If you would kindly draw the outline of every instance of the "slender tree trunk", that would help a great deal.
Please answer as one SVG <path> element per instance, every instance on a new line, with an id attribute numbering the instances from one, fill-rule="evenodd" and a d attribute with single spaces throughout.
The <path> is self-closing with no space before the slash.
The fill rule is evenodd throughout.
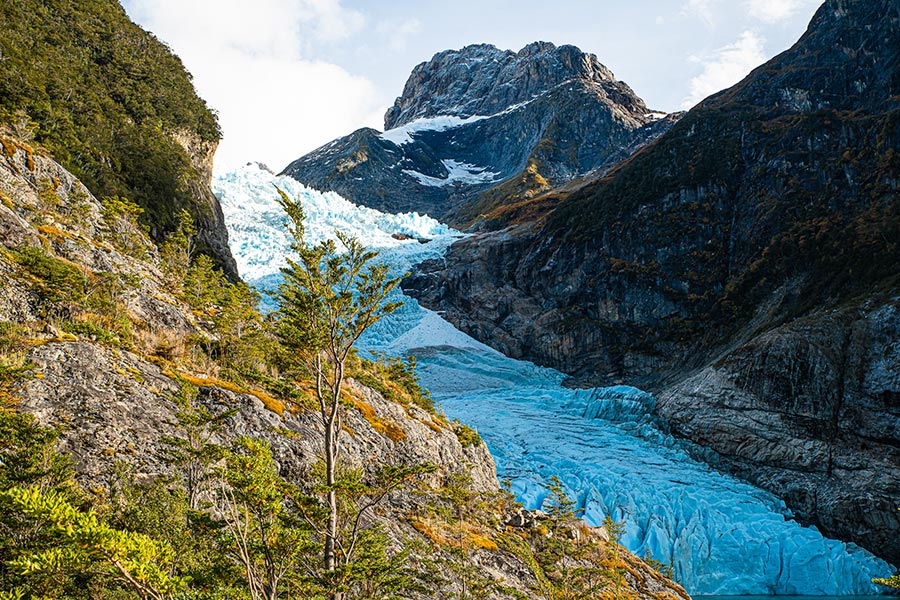
<path id="1" fill-rule="evenodd" d="M 342 361 L 336 361 L 335 370 L 335 378 L 331 393 L 331 400 L 330 413 L 325 423 L 325 441 L 326 483 L 329 489 L 327 497 L 329 508 L 329 518 L 325 543 L 325 571 L 334 571 L 337 565 L 336 554 L 336 542 L 339 529 L 339 523 L 337 491 L 334 487 L 336 482 L 336 470 L 339 457 L 339 446 L 338 441 L 341 426 L 340 411 L 340 396 L 343 380 L 344 366 Z M 344 594 L 334 590 L 331 594 L 331 600 L 341 600 Z"/>
<path id="2" fill-rule="evenodd" d="M 335 542 L 338 527 L 337 500 L 337 493 L 334 487 L 335 483 L 336 457 L 334 439 L 334 420 L 330 419 L 325 423 L 325 451 L 326 485 L 328 489 L 327 497 L 329 509 L 329 519 L 326 534 L 324 556 L 324 566 L 326 571 L 333 571 L 335 567 Z"/>

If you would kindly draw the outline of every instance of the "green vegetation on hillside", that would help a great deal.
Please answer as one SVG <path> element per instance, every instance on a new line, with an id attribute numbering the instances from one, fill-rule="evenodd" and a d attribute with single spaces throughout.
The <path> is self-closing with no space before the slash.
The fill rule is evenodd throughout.
<path id="1" fill-rule="evenodd" d="M 20 136 L 31 135 L 98 197 L 127 197 L 141 206 L 157 240 L 176 227 L 179 210 L 196 206 L 187 181 L 197 177 L 187 152 L 171 136 L 183 132 L 201 142 L 216 143 L 221 135 L 215 116 L 193 90 L 192 83 L 180 60 L 162 43 L 130 21 L 117 0 L 80 0 L 76 2 L 46 2 L 39 0 L 10 0 L 0 3 L 0 124 Z"/>

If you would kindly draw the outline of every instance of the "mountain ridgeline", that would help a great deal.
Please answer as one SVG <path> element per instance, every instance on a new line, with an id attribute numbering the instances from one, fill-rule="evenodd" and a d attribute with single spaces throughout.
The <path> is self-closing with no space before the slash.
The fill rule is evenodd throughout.
<path id="1" fill-rule="evenodd" d="M 292 162 L 283 172 L 313 188 L 336 191 L 354 202 L 389 212 L 420 211 L 454 224 L 496 227 L 507 222 L 510 211 L 542 192 L 589 173 L 599 173 L 667 130 L 675 119 L 652 110 L 593 56 L 576 48 L 537 41 L 516 52 L 500 50 L 492 45 L 476 45 L 440 53 L 414 68 L 402 94 L 385 114 L 385 133 L 363 128 Z"/>
<path id="2" fill-rule="evenodd" d="M 657 412 L 676 433 L 696 443 L 698 456 L 781 496 L 801 521 L 815 524 L 828 535 L 855 542 L 896 563 L 900 560 L 900 486 L 900 316 L 898 298 L 900 243 L 900 3 L 896 0 L 828 1 L 817 11 L 807 31 L 793 47 L 758 68 L 736 86 L 712 96 L 683 116 L 669 131 L 603 175 L 574 189 L 554 191 L 527 220 L 498 233 L 479 235 L 456 243 L 445 261 L 424 264 L 404 287 L 468 333 L 509 354 L 566 371 L 579 383 L 601 384 L 622 381 L 657 392 Z"/>

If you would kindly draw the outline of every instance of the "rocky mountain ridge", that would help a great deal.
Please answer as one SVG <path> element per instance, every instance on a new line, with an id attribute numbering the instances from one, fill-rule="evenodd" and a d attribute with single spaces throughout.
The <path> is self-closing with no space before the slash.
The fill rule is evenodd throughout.
<path id="1" fill-rule="evenodd" d="M 607 89 L 607 93 L 620 99 L 624 107 L 634 113 L 649 111 L 625 84 L 616 81 L 612 72 L 598 61 L 596 55 L 584 53 L 574 46 L 566 45 L 558 47 L 549 42 L 535 42 L 527 45 L 519 51 L 501 50 L 491 44 L 474 44 L 459 50 L 448 50 L 438 53 L 429 61 L 421 63 L 414 68 L 404 87 L 403 93 L 385 115 L 383 128 L 387 131 L 420 119 L 444 115 L 454 115 L 463 118 L 479 115 L 495 115 L 515 105 L 523 103 L 563 83 L 578 80 L 596 84 Z"/>
<path id="2" fill-rule="evenodd" d="M 536 212 L 504 231 L 475 236 L 455 244 L 445 262 L 426 264 L 403 286 L 467 333 L 507 353 L 560 369 L 584 383 L 627 382 L 659 393 L 659 412 L 676 432 L 698 444 L 705 459 L 783 497 L 800 518 L 832 536 L 853 541 L 896 563 L 900 561 L 897 472 L 900 372 L 894 349 L 900 229 L 898 218 L 900 74 L 900 5 L 894 0 L 855 2 L 829 0 L 821 7 L 798 44 L 752 72 L 744 81 L 703 101 L 662 136 L 601 177 L 578 188 L 535 197 Z"/>
<path id="3" fill-rule="evenodd" d="M 440 53 L 414 69 L 402 94 L 385 116 L 385 133 L 366 128 L 332 142 L 291 163 L 282 173 L 322 191 L 335 191 L 354 202 L 389 212 L 420 211 L 457 225 L 494 223 L 489 217 L 497 209 L 583 175 L 607 169 L 630 152 L 661 134 L 678 118 L 649 110 L 627 85 L 619 81 L 595 57 L 572 47 L 534 42 L 517 53 L 483 44 Z"/>

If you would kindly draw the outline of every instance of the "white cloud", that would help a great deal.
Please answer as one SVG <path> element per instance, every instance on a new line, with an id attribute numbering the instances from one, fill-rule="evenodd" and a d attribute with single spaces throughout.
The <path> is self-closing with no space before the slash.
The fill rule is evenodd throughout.
<path id="1" fill-rule="evenodd" d="M 701 64 L 703 69 L 701 73 L 690 80 L 690 94 L 682 103 L 682 108 L 689 109 L 711 94 L 726 88 L 738 82 L 754 68 L 763 63 L 767 59 L 764 50 L 764 39 L 751 31 L 744 31 L 735 43 L 719 49 L 710 55 L 703 57 L 692 57 L 692 60 Z"/>
<path id="2" fill-rule="evenodd" d="M 265 162 L 274 169 L 281 169 L 291 160 L 363 124 L 378 124 L 372 120 L 380 107 L 374 84 L 366 78 L 353 75 L 340 67 L 310 58 L 315 46 L 331 44 L 356 34 L 366 24 L 362 14 L 342 7 L 339 0 L 228 0 L 124 0 L 125 7 L 133 19 L 170 45 L 192 74 L 199 93 L 218 113 L 223 132 L 223 140 L 216 155 L 216 170 L 232 168 L 250 160 Z"/>
<path id="3" fill-rule="evenodd" d="M 783 21 L 791 17 L 805 4 L 804 0 L 749 0 L 747 3 L 748 12 L 752 16 L 768 23 L 775 23 Z"/>
<path id="4" fill-rule="evenodd" d="M 706 25 L 711 27 L 715 25 L 715 16 L 712 9 L 718 0 L 687 0 L 682 7 L 682 13 L 687 15 L 696 17 L 702 20 Z"/>
<path id="5" fill-rule="evenodd" d="M 422 22 L 418 19 L 413 17 L 402 19 L 385 19 L 379 22 L 376 27 L 376 32 L 386 38 L 388 45 L 393 51 L 400 52 L 405 50 L 407 46 L 407 42 L 409 38 L 421 32 L 422 28 Z"/>

